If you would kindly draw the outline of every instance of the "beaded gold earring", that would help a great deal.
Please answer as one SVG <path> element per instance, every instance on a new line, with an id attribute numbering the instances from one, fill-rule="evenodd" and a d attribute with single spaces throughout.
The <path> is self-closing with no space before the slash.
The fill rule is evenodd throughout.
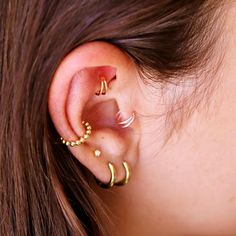
<path id="1" fill-rule="evenodd" d="M 82 124 L 85 126 L 86 130 L 84 134 L 85 135 L 82 135 L 79 139 L 72 141 L 65 140 L 62 136 L 61 139 L 62 143 L 66 145 L 66 146 L 70 146 L 72 147 L 77 146 L 84 143 L 90 136 L 92 132 L 92 128 L 90 124 L 89 123 L 89 122 L 82 121 Z"/>

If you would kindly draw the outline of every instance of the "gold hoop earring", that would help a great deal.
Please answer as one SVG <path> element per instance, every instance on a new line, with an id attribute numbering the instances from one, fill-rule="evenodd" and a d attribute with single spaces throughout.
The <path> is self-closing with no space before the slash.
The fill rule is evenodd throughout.
<path id="1" fill-rule="evenodd" d="M 79 140 L 70 141 L 66 140 L 62 137 L 61 136 L 62 143 L 66 145 L 66 146 L 70 146 L 72 147 L 77 146 L 85 142 L 90 136 L 92 132 L 92 128 L 90 124 L 89 123 L 89 122 L 82 121 L 82 123 L 85 127 L 86 129 L 85 134 L 78 139 Z"/>
<path id="2" fill-rule="evenodd" d="M 115 174 L 115 169 L 113 164 L 109 162 L 108 165 L 111 175 L 110 181 L 107 183 L 103 183 L 96 179 L 97 183 L 100 187 L 108 189 L 109 188 L 113 187 L 115 183 L 116 179 Z"/>
<path id="3" fill-rule="evenodd" d="M 99 96 L 100 95 L 106 95 L 107 91 L 108 91 L 108 87 L 107 83 L 105 79 L 102 79 L 101 81 L 100 90 L 95 94 Z"/>
<path id="4" fill-rule="evenodd" d="M 128 163 L 125 161 L 123 161 L 122 164 L 125 170 L 125 175 L 124 179 L 114 184 L 117 186 L 121 186 L 125 185 L 129 182 L 131 174 L 131 173 Z"/>

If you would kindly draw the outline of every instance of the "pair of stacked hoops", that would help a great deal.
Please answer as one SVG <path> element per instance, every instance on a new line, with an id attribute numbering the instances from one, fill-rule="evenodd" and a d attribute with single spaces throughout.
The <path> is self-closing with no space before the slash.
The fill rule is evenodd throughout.
<path id="1" fill-rule="evenodd" d="M 103 183 L 98 180 L 96 180 L 96 181 L 100 187 L 105 188 L 110 188 L 114 186 L 121 186 L 126 185 L 129 181 L 131 174 L 131 172 L 128 163 L 124 160 L 122 163 L 125 170 L 125 178 L 118 182 L 116 180 L 116 173 L 114 165 L 110 162 L 108 162 L 108 166 L 111 175 L 110 180 L 108 183 Z M 62 136 L 61 139 L 62 143 L 66 145 L 67 146 L 72 146 L 70 147 L 78 146 L 86 142 L 86 141 L 90 136 L 92 133 L 92 128 L 89 122 L 82 121 L 82 123 L 85 127 L 86 130 L 84 134 L 77 140 L 71 141 L 65 140 Z M 97 96 L 102 95 L 106 95 L 108 88 L 107 83 L 105 79 L 101 79 L 101 82 L 100 89 L 96 94 Z M 125 121 L 122 121 L 118 124 L 123 125 L 123 129 L 127 127 L 133 122 L 134 118 L 134 114 L 129 118 Z M 97 158 L 101 155 L 101 151 L 95 149 L 94 154 Z"/>

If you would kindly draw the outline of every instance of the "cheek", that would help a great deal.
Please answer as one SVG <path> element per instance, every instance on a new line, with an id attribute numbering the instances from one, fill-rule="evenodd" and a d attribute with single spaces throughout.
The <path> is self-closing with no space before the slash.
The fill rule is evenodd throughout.
<path id="1" fill-rule="evenodd" d="M 159 185 L 161 189 L 162 200 L 166 207 L 163 211 L 169 215 L 175 216 L 183 225 L 189 233 L 203 235 L 219 235 L 236 235 L 236 146 L 235 142 L 236 138 L 236 97 L 235 93 L 230 94 L 232 89 L 227 90 L 228 96 L 222 96 L 227 91 L 223 88 L 221 93 L 214 97 L 214 104 L 208 111 L 208 113 L 200 112 L 195 114 L 184 129 L 180 138 L 177 143 L 168 146 L 159 158 L 163 160 L 159 162 L 158 172 Z"/>
<path id="2" fill-rule="evenodd" d="M 205 149 L 199 147 L 190 149 L 185 147 L 182 152 L 178 152 L 178 156 L 173 153 L 169 157 L 165 156 L 166 160 L 159 167 L 157 179 L 161 179 L 157 183 L 159 188 L 158 193 L 158 204 L 161 209 L 160 216 L 167 216 L 166 220 L 167 226 L 171 221 L 178 222 L 175 227 L 183 227 L 185 233 L 201 235 L 217 235 L 218 231 L 222 233 L 221 235 L 236 234 L 236 169 L 236 161 L 228 155 L 215 146 L 206 146 L 209 148 Z"/>

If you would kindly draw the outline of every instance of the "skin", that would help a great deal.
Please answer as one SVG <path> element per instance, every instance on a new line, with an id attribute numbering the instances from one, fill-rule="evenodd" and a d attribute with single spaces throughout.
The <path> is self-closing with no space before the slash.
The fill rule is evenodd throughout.
<path id="1" fill-rule="evenodd" d="M 142 122 L 148 123 L 145 127 L 148 131 L 143 133 L 140 143 L 140 157 L 137 165 L 133 172 L 132 179 L 128 185 L 122 189 L 118 189 L 104 195 L 116 218 L 119 231 L 118 235 L 220 235 L 236 235 L 236 147 L 235 143 L 236 137 L 236 82 L 235 78 L 236 70 L 235 64 L 236 58 L 236 33 L 230 26 L 235 18 L 233 7 L 227 19 L 228 29 L 225 33 L 228 39 L 222 66 L 214 78 L 219 84 L 214 90 L 208 104 L 196 110 L 192 116 L 164 147 L 162 147 L 162 141 L 165 136 L 165 130 L 161 125 L 163 120 L 154 118 Z M 149 93 L 150 101 L 155 98 Z"/>
<path id="2" fill-rule="evenodd" d="M 115 226 L 112 230 L 112 235 L 145 235 L 201 235 L 208 236 L 236 235 L 236 121 L 236 82 L 235 78 L 236 70 L 235 64 L 236 58 L 235 6 L 231 6 L 228 12 L 224 30 L 224 47 L 218 47 L 218 55 L 224 50 L 223 62 L 217 73 L 210 78 L 218 82 L 207 103 L 199 106 L 179 130 L 175 132 L 169 141 L 163 145 L 167 132 L 164 125 L 166 116 L 159 117 L 168 107 L 163 103 L 174 96 L 173 90 L 169 87 L 164 99 L 160 90 L 143 84 L 138 76 L 136 69 L 128 57 L 112 46 L 104 43 L 92 43 L 75 49 L 60 65 L 51 86 L 49 100 L 49 108 L 52 119 L 60 135 L 69 139 L 74 139 L 83 132 L 83 126 L 78 124 L 78 119 L 83 116 L 90 121 L 94 129 L 94 133 L 85 146 L 69 148 L 73 155 L 93 173 L 100 181 L 109 182 L 110 174 L 106 162 L 111 161 L 116 165 L 118 181 L 124 177 L 124 171 L 121 164 L 124 159 L 129 162 L 132 170 L 132 176 L 128 185 L 119 188 L 115 187 L 108 191 L 100 189 L 95 189 L 112 213 Z M 109 76 L 109 93 L 104 96 L 94 96 L 95 92 L 99 89 L 100 83 L 94 79 L 94 71 L 88 70 L 81 74 L 77 82 L 71 82 L 71 75 L 79 70 L 93 66 L 97 68 L 104 65 L 108 65 L 116 69 L 117 77 L 114 81 Z M 118 110 L 122 111 L 127 119 L 135 110 L 136 118 L 133 124 L 127 129 L 120 128 L 115 122 L 114 116 Z M 102 152 L 102 157 L 96 158 L 91 154 L 94 147 L 98 147 Z M 202 74 L 202 79 L 209 79 L 207 75 Z M 92 56 L 92 52 L 97 52 L 97 57 Z M 85 99 L 82 103 L 79 96 Z M 88 81 L 81 80 L 86 77 Z M 86 83 L 87 90 L 83 87 Z M 74 98 L 78 103 L 73 103 Z M 69 70 L 71 74 L 65 73 Z"/>

